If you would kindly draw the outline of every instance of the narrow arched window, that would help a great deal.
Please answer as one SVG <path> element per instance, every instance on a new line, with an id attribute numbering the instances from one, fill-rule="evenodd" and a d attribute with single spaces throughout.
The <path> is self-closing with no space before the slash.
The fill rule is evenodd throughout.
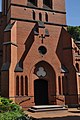
<path id="1" fill-rule="evenodd" d="M 52 0 L 43 0 L 43 7 L 46 8 L 47 7 L 52 9 Z"/>
<path id="2" fill-rule="evenodd" d="M 19 76 L 17 76 L 16 79 L 16 95 L 19 96 Z"/>
<path id="3" fill-rule="evenodd" d="M 35 20 L 35 11 L 33 11 L 33 20 Z"/>
<path id="4" fill-rule="evenodd" d="M 25 78 L 25 95 L 28 95 L 28 79 L 26 75 Z"/>
<path id="5" fill-rule="evenodd" d="M 23 88 L 24 82 L 23 84 L 24 80 L 23 82 L 23 76 L 21 76 L 21 95 L 24 95 L 24 86 Z"/>
<path id="6" fill-rule="evenodd" d="M 66 82 L 64 81 L 66 81 L 64 76 L 62 76 L 62 88 L 63 94 L 64 96 L 66 94 L 65 87 L 66 89 L 65 84 Z"/>
<path id="7" fill-rule="evenodd" d="M 48 23 L 48 15 L 49 14 L 45 13 L 45 19 Z"/>
<path id="8" fill-rule="evenodd" d="M 59 88 L 59 95 L 61 95 L 61 78 L 62 77 L 58 76 L 58 80 Z"/>
<path id="9" fill-rule="evenodd" d="M 66 75 L 65 78 L 66 84 L 65 82 L 66 86 L 65 84 L 66 93 L 67 95 L 69 91 L 68 84 L 68 77 Z"/>
<path id="10" fill-rule="evenodd" d="M 76 69 L 78 73 L 79 71 L 79 65 L 80 64 L 76 63 Z"/>
<path id="11" fill-rule="evenodd" d="M 39 20 L 42 21 L 42 15 L 43 14 L 39 13 Z"/>
<path id="12" fill-rule="evenodd" d="M 28 5 L 33 6 L 31 5 L 37 6 L 37 0 L 28 0 L 28 3 L 31 3 Z"/>

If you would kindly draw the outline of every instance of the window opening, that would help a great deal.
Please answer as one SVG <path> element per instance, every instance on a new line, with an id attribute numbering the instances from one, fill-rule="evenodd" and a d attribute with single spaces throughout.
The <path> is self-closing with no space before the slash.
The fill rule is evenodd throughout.
<path id="1" fill-rule="evenodd" d="M 45 55 L 47 52 L 47 50 L 44 46 L 40 46 L 38 49 L 39 53 L 43 55 Z"/>
<path id="2" fill-rule="evenodd" d="M 16 95 L 20 96 L 19 95 L 19 76 L 17 76 L 16 79 Z"/>
<path id="3" fill-rule="evenodd" d="M 78 73 L 79 71 L 79 65 L 80 64 L 76 63 L 76 69 Z"/>
<path id="4" fill-rule="evenodd" d="M 37 0 L 28 0 L 28 3 L 30 3 L 35 6 L 37 6 Z"/>
<path id="5" fill-rule="evenodd" d="M 33 11 L 33 20 L 35 20 L 35 11 Z"/>
<path id="6" fill-rule="evenodd" d="M 48 23 L 48 15 L 49 14 L 45 13 L 45 19 Z"/>
<path id="7" fill-rule="evenodd" d="M 24 93 L 23 84 L 23 76 L 21 76 L 21 95 L 25 94 Z"/>
<path id="8" fill-rule="evenodd" d="M 59 87 L 59 95 L 61 95 L 61 77 L 59 75 L 58 79 Z"/>
<path id="9" fill-rule="evenodd" d="M 43 7 L 47 8 L 48 7 L 52 9 L 52 0 L 43 0 Z"/>
<path id="10" fill-rule="evenodd" d="M 25 95 L 28 95 L 28 79 L 26 75 L 25 78 Z"/>
<path id="11" fill-rule="evenodd" d="M 39 13 L 39 20 L 42 21 L 42 15 L 43 14 Z"/>

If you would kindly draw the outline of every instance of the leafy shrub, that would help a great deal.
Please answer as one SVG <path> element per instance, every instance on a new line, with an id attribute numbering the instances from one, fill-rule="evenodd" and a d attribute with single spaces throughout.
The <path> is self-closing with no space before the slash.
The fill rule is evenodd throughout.
<path id="1" fill-rule="evenodd" d="M 15 112 L 11 111 L 13 112 L 10 112 L 0 113 L 0 120 L 33 120 L 27 116 L 22 115 L 21 113 L 17 111 Z"/>
<path id="2" fill-rule="evenodd" d="M 23 115 L 18 112 L 3 112 L 5 113 L 0 113 L 0 120 L 15 120 L 19 117 Z"/>
<path id="3" fill-rule="evenodd" d="M 0 120 L 30 120 L 28 119 L 29 117 L 28 116 L 26 117 L 23 112 L 23 111 L 20 106 L 14 103 L 13 102 L 13 101 L 6 98 L 0 97 Z"/>
<path id="4" fill-rule="evenodd" d="M 0 112 L 13 111 L 21 111 L 21 110 L 20 106 L 14 103 L 13 102 L 13 101 L 6 98 L 0 97 Z"/>

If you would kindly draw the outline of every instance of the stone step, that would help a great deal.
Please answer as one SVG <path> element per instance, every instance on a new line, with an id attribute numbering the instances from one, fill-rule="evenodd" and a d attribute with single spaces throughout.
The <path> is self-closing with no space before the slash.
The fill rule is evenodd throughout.
<path id="1" fill-rule="evenodd" d="M 66 106 L 62 105 L 49 105 L 47 106 L 32 106 L 31 108 L 27 109 L 32 112 L 39 112 L 52 111 L 57 111 L 64 110 L 68 110 L 68 108 Z"/>

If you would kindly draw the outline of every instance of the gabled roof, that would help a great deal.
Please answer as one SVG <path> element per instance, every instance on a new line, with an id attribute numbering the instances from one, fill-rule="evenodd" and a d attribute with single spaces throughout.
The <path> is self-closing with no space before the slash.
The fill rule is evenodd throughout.
<path id="1" fill-rule="evenodd" d="M 10 31 L 13 26 L 15 22 L 11 23 L 13 24 L 8 24 L 4 30 L 4 32 Z"/>

